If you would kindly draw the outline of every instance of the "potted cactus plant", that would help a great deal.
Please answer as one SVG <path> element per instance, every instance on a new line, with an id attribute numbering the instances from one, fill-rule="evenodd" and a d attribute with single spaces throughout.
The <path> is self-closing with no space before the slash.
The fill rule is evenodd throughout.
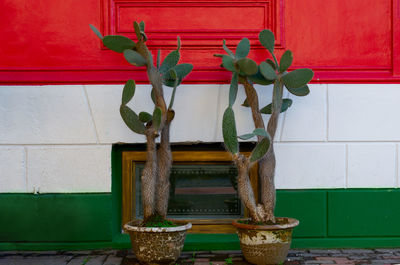
<path id="1" fill-rule="evenodd" d="M 129 233 L 131 238 L 133 251 L 140 262 L 147 264 L 173 264 L 179 256 L 183 247 L 186 231 L 191 228 L 191 224 L 166 219 L 168 204 L 170 184 L 169 180 L 172 163 L 172 156 L 170 146 L 170 126 L 175 114 L 173 108 L 176 88 L 194 67 L 186 63 L 178 64 L 180 57 L 180 38 L 178 37 L 177 49 L 169 53 L 160 64 L 161 58 L 160 50 L 158 50 L 157 59 L 154 66 L 152 55 L 146 45 L 147 37 L 145 33 L 145 22 L 140 23 L 134 22 L 134 28 L 137 38 L 137 42 L 123 36 L 115 35 L 103 36 L 94 26 L 90 25 L 95 34 L 100 38 L 106 47 L 118 53 L 122 53 L 127 62 L 137 67 L 146 67 L 148 78 L 152 86 L 151 97 L 154 104 L 154 110 L 152 114 L 145 112 L 136 113 L 126 105 L 134 97 L 136 84 L 133 80 L 128 80 L 123 89 L 120 110 L 121 117 L 127 126 L 134 132 L 145 136 L 147 145 L 146 160 L 141 178 L 143 221 L 133 221 L 123 226 Z M 166 104 L 163 85 L 173 88 L 169 105 Z M 157 147 L 156 140 L 160 136 L 160 142 Z"/>
<path id="2" fill-rule="evenodd" d="M 224 113 L 222 125 L 224 142 L 227 150 L 232 154 L 232 159 L 238 170 L 238 192 L 242 202 L 248 211 L 249 219 L 234 221 L 233 225 L 237 227 L 241 247 L 246 260 L 255 264 L 280 264 L 284 262 L 291 242 L 292 229 L 300 223 L 297 219 L 282 217 L 275 217 L 274 212 L 276 197 L 276 192 L 274 184 L 275 167 L 274 140 L 280 113 L 285 111 L 292 105 L 292 100 L 288 98 L 283 98 L 283 91 L 285 87 L 292 94 L 298 96 L 305 96 L 310 92 L 307 84 L 313 77 L 313 71 L 309 69 L 299 69 L 289 72 L 287 71 L 293 60 L 293 56 L 290 50 L 285 51 L 281 57 L 279 63 L 274 53 L 275 38 L 271 30 L 262 30 L 259 35 L 259 40 L 262 46 L 266 48 L 272 56 L 272 60 L 268 58 L 259 64 L 247 57 L 250 50 L 250 44 L 248 38 L 243 38 L 239 43 L 234 54 L 223 41 L 223 48 L 228 53 L 224 55 L 218 54 L 214 55 L 222 58 L 222 66 L 227 70 L 232 72 L 232 76 L 229 93 L 229 104 Z M 237 136 L 234 112 L 232 107 L 235 102 L 239 83 L 243 85 L 247 99 L 242 105 L 250 108 L 255 129 L 248 134 Z M 272 98 L 272 103 L 264 107 L 260 107 L 257 93 L 253 84 L 268 85 L 273 85 Z M 260 199 L 254 196 L 249 177 L 249 171 L 254 163 L 258 163 L 258 172 L 261 189 Z M 238 138 L 246 140 L 257 137 L 257 143 L 249 157 L 240 153 Z M 262 115 L 270 115 L 267 126 L 265 126 Z"/>

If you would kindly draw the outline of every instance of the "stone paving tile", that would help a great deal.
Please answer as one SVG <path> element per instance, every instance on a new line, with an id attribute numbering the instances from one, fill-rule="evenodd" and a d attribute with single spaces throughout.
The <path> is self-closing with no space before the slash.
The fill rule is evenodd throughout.
<path id="1" fill-rule="evenodd" d="M 18 251 L 17 250 L 16 255 L 25 256 L 36 256 L 40 255 L 40 253 L 44 252 L 42 251 Z M 54 255 L 53 253 L 52 255 Z"/>
<path id="2" fill-rule="evenodd" d="M 0 265 L 80 265 L 84 264 L 89 265 L 139 265 L 131 250 L 116 250 L 104 249 L 106 250 L 84 251 L 46 251 L 42 252 L 22 251 L 14 251 L 0 252 Z M 290 251 L 287 259 L 284 264 L 286 265 L 321 264 L 352 264 L 356 265 L 369 264 L 396 264 L 400 265 L 400 248 L 398 249 L 313 249 L 308 250 L 304 249 L 295 249 Z M 226 259 L 229 258 L 233 265 L 250 265 L 244 260 L 241 251 L 190 251 L 188 252 L 183 252 L 176 264 L 183 265 L 227 265 Z"/>
<path id="3" fill-rule="evenodd" d="M 309 253 L 304 253 L 300 255 L 300 256 L 308 258 L 307 257 L 313 258 L 316 257 L 321 256 L 321 254 Z"/>
<path id="4" fill-rule="evenodd" d="M 88 256 L 77 256 L 70 260 L 70 262 L 66 264 L 69 265 L 83 265 L 81 264 L 90 265 L 103 265 L 107 257 L 106 255 L 90 255 Z"/>
<path id="5" fill-rule="evenodd" d="M 210 260 L 209 258 L 195 258 L 195 263 L 198 262 L 208 262 L 209 264 Z"/>
<path id="6" fill-rule="evenodd" d="M 397 260 L 371 260 L 371 264 L 400 264 L 400 260 L 396 259 Z"/>
<path id="7" fill-rule="evenodd" d="M 233 254 L 240 254 L 242 253 L 241 250 L 231 250 L 233 251 L 225 250 L 217 250 L 215 251 L 211 251 L 211 253 L 218 254 L 228 254 L 226 255 Z"/>
<path id="8" fill-rule="evenodd" d="M 67 264 L 68 265 L 80 265 L 85 264 L 85 262 L 89 261 L 90 257 L 91 256 L 76 256 L 72 258 Z"/>
<path id="9" fill-rule="evenodd" d="M 214 254 L 209 253 L 206 253 L 202 254 L 196 254 L 195 257 L 198 258 L 211 258 L 215 256 Z"/>
<path id="10" fill-rule="evenodd" d="M 0 257 L 6 256 L 17 255 L 18 255 L 17 251 L 0 251 Z"/>
<path id="11" fill-rule="evenodd" d="M 287 261 L 300 261 L 304 260 L 304 258 L 300 256 L 296 257 L 298 256 L 294 257 L 287 257 Z"/>
<path id="12" fill-rule="evenodd" d="M 391 255 L 389 256 L 383 256 L 384 259 L 395 259 L 400 260 L 400 256 L 395 256 Z"/>
<path id="13" fill-rule="evenodd" d="M 226 265 L 225 261 L 213 261 L 208 264 L 210 265 Z M 236 264 L 235 262 L 234 264 Z"/>
<path id="14" fill-rule="evenodd" d="M 310 249 L 309 252 L 313 254 L 338 254 L 342 253 L 341 250 L 335 249 Z"/>
<path id="15" fill-rule="evenodd" d="M 229 257 L 229 254 L 228 254 L 217 254 L 211 259 L 214 260 L 225 260 L 232 257 Z"/>
<path id="16" fill-rule="evenodd" d="M 109 255 L 104 263 L 104 265 L 120 265 L 122 263 L 123 257 L 119 257 L 110 255 L 110 257 Z"/>
<path id="17" fill-rule="evenodd" d="M 131 251 L 123 250 L 117 250 L 116 254 L 114 254 L 118 257 L 124 257 L 128 255 L 134 255 L 132 251 L 130 250 Z"/>
<path id="18" fill-rule="evenodd" d="M 302 264 L 298 261 L 291 261 L 287 260 L 289 261 L 285 261 L 284 264 L 285 265 L 295 265 Z"/>
<path id="19" fill-rule="evenodd" d="M 119 251 L 117 250 L 110 249 L 107 249 L 103 250 L 93 250 L 92 254 L 101 255 L 114 255 Z"/>
<path id="20" fill-rule="evenodd" d="M 378 248 L 380 249 L 375 249 L 376 252 L 383 253 L 392 253 L 398 251 L 398 249 L 388 248 L 384 248 L 386 249 Z"/>
<path id="21" fill-rule="evenodd" d="M 50 255 L 56 255 L 60 254 L 62 255 L 64 254 L 59 251 L 39 251 L 37 252 L 30 252 L 31 254 L 39 256 Z"/>
<path id="22" fill-rule="evenodd" d="M 102 255 L 100 256 L 95 256 L 88 261 L 85 265 L 103 265 L 107 257 L 106 255 Z"/>
<path id="23" fill-rule="evenodd" d="M 288 253 L 289 255 L 292 254 L 297 254 L 308 253 L 309 251 L 310 250 L 302 249 L 290 249 Z"/>
<path id="24" fill-rule="evenodd" d="M 365 255 L 357 255 L 351 254 L 353 255 L 348 255 L 347 258 L 351 260 L 366 260 L 370 258 L 369 256 Z"/>
<path id="25" fill-rule="evenodd" d="M 14 256 L 10 256 L 2 258 L 0 258 L 0 265 L 66 265 L 67 263 L 71 258 L 70 256 L 60 256 L 52 255 L 50 256 L 38 256 L 34 257 Z"/>
<path id="26" fill-rule="evenodd" d="M 337 264 L 332 260 L 308 260 L 304 262 L 306 263 L 304 264 Z"/>
<path id="27" fill-rule="evenodd" d="M 333 254 L 330 256 L 335 257 L 349 257 L 351 255 L 355 255 L 353 254 L 347 254 L 341 253 L 343 254 Z"/>
<path id="28" fill-rule="evenodd" d="M 354 261 L 347 259 L 349 258 L 339 257 L 317 257 L 316 260 L 322 261 L 326 262 L 331 261 L 337 264 L 354 264 Z"/>
<path id="29" fill-rule="evenodd" d="M 65 255 L 90 255 L 92 252 L 92 250 L 81 250 L 79 251 L 66 251 L 62 253 Z"/>
<path id="30" fill-rule="evenodd" d="M 374 251 L 370 249 L 343 249 L 342 251 L 343 253 L 354 254 L 372 253 L 374 253 Z"/>

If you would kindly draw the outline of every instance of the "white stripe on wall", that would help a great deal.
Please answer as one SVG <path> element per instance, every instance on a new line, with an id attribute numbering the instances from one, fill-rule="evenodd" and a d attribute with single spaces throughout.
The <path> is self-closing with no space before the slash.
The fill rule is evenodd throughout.
<path id="1" fill-rule="evenodd" d="M 125 126 L 119 115 L 119 106 L 123 85 L 55 85 L 49 86 L 0 86 L 0 192 L 111 192 L 111 147 L 114 142 L 144 143 L 144 137 L 133 133 Z M 294 101 L 292 107 L 280 117 L 276 143 L 276 149 L 278 160 L 276 178 L 277 187 L 286 189 L 325 188 L 399 187 L 398 166 L 399 162 L 398 147 L 400 140 L 400 85 L 384 84 L 353 85 L 347 84 L 310 85 L 311 93 L 307 98 L 285 94 Z M 176 116 L 172 126 L 172 142 L 222 142 L 221 119 L 228 102 L 229 85 L 183 85 L 178 88 L 175 101 Z M 253 129 L 250 110 L 239 105 L 246 99 L 243 90 L 239 90 L 237 102 L 234 107 L 239 134 L 250 133 Z M 147 85 L 138 85 L 134 99 L 128 104 L 137 112 L 143 111 L 152 112 L 153 104 L 149 95 L 151 87 Z M 271 87 L 257 87 L 260 97 L 260 107 L 271 103 Z M 168 102 L 172 90 L 166 87 L 166 96 Z"/>

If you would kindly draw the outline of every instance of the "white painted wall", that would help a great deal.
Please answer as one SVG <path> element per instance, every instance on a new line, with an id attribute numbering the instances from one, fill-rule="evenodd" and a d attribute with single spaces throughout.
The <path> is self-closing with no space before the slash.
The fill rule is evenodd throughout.
<path id="1" fill-rule="evenodd" d="M 59 192 L 111 192 L 111 147 L 114 142 L 143 143 L 145 137 L 132 133 L 118 116 L 122 85 L 70 85 L 66 86 L 0 86 L 0 192 L 38 192 L 42 193 Z M 354 85 L 344 84 L 310 85 L 311 93 L 306 98 L 286 95 L 294 100 L 292 107 L 281 116 L 276 141 L 277 165 L 276 182 L 278 188 L 294 189 L 321 188 L 399 187 L 398 154 L 400 139 L 400 85 L 382 84 Z M 221 118 L 228 101 L 228 85 L 183 85 L 178 88 L 175 101 L 176 116 L 173 124 L 171 137 L 173 142 L 222 142 Z M 241 89 L 234 107 L 239 134 L 250 133 L 253 129 L 250 110 L 240 106 L 246 96 Z M 130 106 L 135 110 L 151 112 L 153 107 L 149 94 L 151 88 L 147 85 L 139 85 Z M 257 87 L 260 94 L 260 105 L 264 106 L 271 101 L 271 87 Z M 166 87 L 168 102 L 172 90 Z"/>

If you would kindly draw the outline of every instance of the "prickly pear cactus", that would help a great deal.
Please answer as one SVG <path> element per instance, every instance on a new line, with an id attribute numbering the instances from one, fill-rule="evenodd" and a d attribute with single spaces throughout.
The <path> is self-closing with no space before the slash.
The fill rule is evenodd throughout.
<path id="1" fill-rule="evenodd" d="M 166 217 L 169 192 L 169 177 L 172 160 L 169 137 L 170 124 L 174 117 L 173 105 L 175 97 L 176 89 L 181 83 L 184 78 L 192 71 L 193 65 L 186 63 L 179 64 L 181 43 L 180 38 L 177 38 L 177 49 L 170 52 L 161 63 L 161 53 L 158 49 L 156 64 L 153 63 L 153 57 L 146 45 L 147 37 L 145 33 L 145 24 L 143 21 L 139 23 L 134 22 L 133 25 L 137 40 L 136 42 L 124 36 L 116 35 L 103 36 L 93 25 L 89 25 L 93 31 L 102 41 L 104 45 L 111 50 L 122 54 L 126 61 L 132 65 L 138 67 L 146 67 L 149 80 L 152 86 L 151 97 L 154 103 L 154 110 L 152 114 L 143 111 L 138 114 L 126 105 L 131 101 L 135 94 L 136 86 L 134 80 L 128 80 L 123 89 L 120 108 L 120 113 L 123 120 L 129 129 L 136 133 L 145 135 L 147 142 L 147 158 L 141 179 L 142 196 L 144 215 L 144 222 L 156 216 Z M 173 88 L 170 102 L 167 107 L 164 97 L 163 85 L 168 86 Z M 160 137 L 160 146 L 157 151 L 155 139 Z"/>
<path id="2" fill-rule="evenodd" d="M 273 140 L 276 132 L 279 114 L 287 110 L 292 104 L 292 100 L 288 98 L 282 98 L 284 87 L 294 96 L 307 96 L 310 91 L 307 85 L 313 77 L 313 70 L 305 68 L 288 71 L 293 61 L 293 53 L 289 50 L 285 51 L 278 62 L 274 52 L 275 40 L 274 34 L 269 30 L 262 30 L 259 35 L 259 40 L 262 46 L 268 50 L 272 58 L 268 58 L 259 64 L 247 57 L 250 51 L 250 41 L 244 37 L 237 46 L 235 52 L 231 51 L 223 40 L 223 48 L 227 54 L 218 54 L 214 56 L 222 58 L 222 67 L 231 72 L 232 76 L 229 93 L 228 106 L 223 114 L 222 127 L 223 136 L 226 149 L 233 154 L 233 160 L 238 168 L 238 187 L 239 195 L 249 211 L 251 219 L 255 222 L 275 222 L 274 212 L 275 200 L 274 174 L 275 170 L 275 156 L 273 146 Z M 251 132 L 237 137 L 235 115 L 232 107 L 235 103 L 239 83 L 243 84 L 244 89 L 247 97 L 242 106 L 251 108 L 255 129 Z M 259 163 L 259 174 L 261 182 L 261 201 L 257 203 L 253 193 L 248 175 L 250 167 L 257 162 Z M 260 108 L 254 84 L 267 85 L 273 85 L 273 91 L 272 102 L 266 106 Z M 248 158 L 240 153 L 238 139 L 246 140 L 257 137 L 257 144 Z M 266 128 L 261 114 L 271 115 Z"/>

